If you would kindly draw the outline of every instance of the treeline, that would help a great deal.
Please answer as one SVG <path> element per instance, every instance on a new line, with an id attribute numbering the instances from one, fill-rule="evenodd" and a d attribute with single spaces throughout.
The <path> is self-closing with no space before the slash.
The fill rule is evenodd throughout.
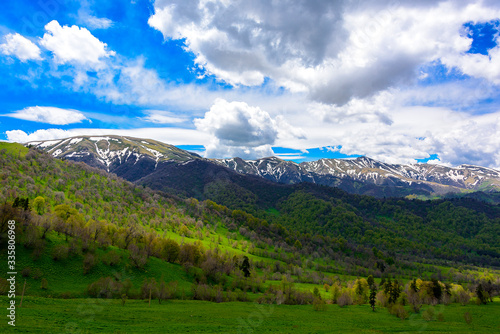
<path id="1" fill-rule="evenodd" d="M 81 246 L 85 249 L 92 243 L 102 246 L 111 245 L 130 250 L 135 267 L 143 266 L 148 257 L 154 254 L 158 255 L 157 246 L 153 240 L 167 231 L 191 238 L 210 241 L 215 246 L 222 242 L 220 234 L 216 235 L 218 227 L 226 227 L 231 232 L 227 236 L 233 247 L 242 249 L 254 255 L 268 258 L 301 268 L 304 272 L 317 271 L 365 276 L 372 274 L 377 277 L 388 275 L 412 277 L 433 270 L 417 264 L 418 256 L 427 256 L 426 261 L 432 262 L 434 255 L 428 251 L 437 248 L 403 238 L 396 223 L 387 218 L 380 218 L 378 222 L 372 223 L 363 217 L 363 211 L 339 199 L 319 199 L 303 191 L 290 196 L 290 203 L 280 203 L 280 216 L 266 214 L 264 219 L 240 210 L 233 210 L 209 200 L 200 203 L 195 199 L 183 199 L 141 187 L 81 163 L 63 162 L 32 149 L 23 157 L 2 152 L 0 162 L 3 168 L 1 183 L 5 191 L 0 194 L 3 203 L 23 198 L 31 200 L 32 211 L 37 213 L 34 225 L 38 226 L 39 232 L 30 227 L 28 233 L 32 241 L 27 242 L 37 254 L 43 249 L 41 241 L 35 242 L 38 232 L 42 239 L 53 230 L 67 239 L 79 235 Z M 313 217 L 318 210 L 315 205 L 322 209 L 318 217 L 326 222 L 318 229 Z M 368 197 L 358 197 L 365 200 L 364 206 L 371 207 L 371 202 L 380 203 Z M 433 237 L 426 226 L 421 226 L 421 234 Z M 316 281 L 314 277 L 302 275 L 301 279 L 307 282 Z M 333 216 L 342 221 L 336 225 L 328 217 Z M 67 249 L 61 246 L 60 252 L 64 258 Z M 451 235 L 443 239 L 451 242 L 456 239 Z M 489 257 L 478 250 L 475 256 Z M 376 253 L 371 252 L 374 244 L 380 250 Z M 96 262 L 88 255 L 89 266 Z M 343 191 L 329 189 L 339 196 Z M 383 212 L 395 210 L 389 206 Z M 452 247 L 466 247 L 466 243 Z M 440 275 L 440 270 L 435 269 L 436 275 Z M 464 280 L 472 279 L 465 274 Z M 394 228 L 394 232 L 389 231 L 388 227 Z M 239 240 L 242 235 L 247 241 Z M 436 264 L 442 263 L 437 257 Z"/>

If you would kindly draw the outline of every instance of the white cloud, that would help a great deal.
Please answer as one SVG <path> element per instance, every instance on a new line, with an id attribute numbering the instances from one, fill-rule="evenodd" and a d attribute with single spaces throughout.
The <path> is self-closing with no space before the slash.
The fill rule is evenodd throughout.
<path id="1" fill-rule="evenodd" d="M 190 129 L 157 127 L 159 128 L 114 129 L 78 128 L 67 130 L 57 129 L 53 128 L 49 129 L 41 129 L 29 134 L 21 130 L 16 130 L 6 131 L 8 141 L 23 143 L 35 141 L 59 139 L 82 135 L 97 135 L 101 136 L 108 135 L 113 135 L 128 136 L 138 138 L 152 139 L 174 145 L 197 145 L 209 141 L 209 136 L 199 131 Z"/>
<path id="2" fill-rule="evenodd" d="M 86 12 L 80 12 L 79 10 L 79 20 L 90 29 L 107 29 L 113 26 L 114 22 L 111 20 L 107 18 L 99 18 L 92 15 Z"/>
<path id="3" fill-rule="evenodd" d="M 164 124 L 181 123 L 186 121 L 186 119 L 180 117 L 176 114 L 167 111 L 157 110 L 146 110 L 147 116 L 141 118 L 142 120 L 153 123 L 160 124 Z"/>
<path id="4" fill-rule="evenodd" d="M 102 59 L 115 55 L 115 52 L 107 50 L 107 44 L 102 42 L 91 34 L 86 28 L 79 27 L 74 25 L 70 27 L 68 26 L 61 26 L 55 19 L 46 25 L 45 28 L 47 30 L 40 42 L 41 45 L 53 52 L 56 62 L 60 64 L 69 63 L 84 65 L 94 68 L 99 68 L 103 66 Z"/>
<path id="5" fill-rule="evenodd" d="M 478 54 L 472 54 L 468 53 L 462 54 L 452 54 L 443 59 L 444 64 L 450 67 L 457 67 L 462 73 L 479 78 L 484 78 L 498 86 L 500 83 L 500 36 L 496 36 L 496 46 L 488 51 L 488 55 Z"/>
<path id="6" fill-rule="evenodd" d="M 282 2 L 232 0 L 216 1 L 191 0 L 155 1 L 155 13 L 149 19 L 149 25 L 162 32 L 166 39 L 185 39 L 186 48 L 196 54 L 196 62 L 221 79 L 231 84 L 260 85 L 267 76 L 292 91 L 307 91 L 312 99 L 321 103 L 342 105 L 354 98 L 365 98 L 394 86 L 412 83 L 419 75 L 418 69 L 421 65 L 441 59 L 446 65 L 457 67 L 467 74 L 484 76 L 492 80 L 500 73 L 497 69 L 496 50 L 491 51 L 492 58 L 463 55 L 470 47 L 472 41 L 463 31 L 463 24 L 469 22 L 485 22 L 500 18 L 500 8 L 492 2 L 477 2 L 451 1 L 429 2 L 399 1 L 383 5 L 379 3 L 366 3 L 362 6 L 354 2 L 307 1 L 297 0 Z M 490 65 L 494 74 L 486 75 Z"/>
<path id="7" fill-rule="evenodd" d="M 75 123 L 79 123 L 82 121 L 87 119 L 80 111 L 68 109 L 64 109 L 53 107 L 47 107 L 33 106 L 35 107 L 30 107 L 7 114 L 1 115 L 3 116 L 26 120 L 31 121 L 51 124 L 58 125 L 65 125 Z"/>
<path id="8" fill-rule="evenodd" d="M 5 43 L 0 45 L 1 52 L 5 55 L 12 56 L 16 57 L 23 62 L 25 62 L 28 60 L 42 60 L 41 51 L 38 46 L 26 38 L 17 33 L 13 34 L 9 34 L 5 35 Z"/>
<path id="9" fill-rule="evenodd" d="M 280 133 L 286 133 L 285 137 L 303 138 L 302 130 L 294 128 L 290 125 L 281 117 L 274 119 L 265 111 L 257 107 L 253 107 L 244 102 L 231 102 L 221 99 L 217 99 L 212 106 L 202 119 L 195 119 L 194 122 L 198 130 L 210 134 L 211 138 L 210 142 L 205 145 L 206 151 L 206 155 L 212 157 L 220 157 L 237 156 L 247 158 L 252 158 L 271 155 L 273 154 L 271 147 L 276 141 L 280 137 Z"/>
<path id="10" fill-rule="evenodd" d="M 45 140 L 60 139 L 73 136 L 71 131 L 59 129 L 41 129 L 29 134 L 21 130 L 14 130 L 6 131 L 8 141 L 12 142 L 25 143 L 33 141 L 40 141 Z"/>

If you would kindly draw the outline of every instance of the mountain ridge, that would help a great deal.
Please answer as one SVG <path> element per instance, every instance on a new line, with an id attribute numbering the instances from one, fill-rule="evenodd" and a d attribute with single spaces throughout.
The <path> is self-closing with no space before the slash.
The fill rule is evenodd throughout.
<path id="1" fill-rule="evenodd" d="M 321 159 L 314 161 L 298 163 L 281 159 L 273 156 L 254 160 L 246 160 L 238 157 L 225 159 L 207 159 L 195 154 L 155 140 L 113 135 L 100 136 L 78 136 L 56 140 L 29 142 L 25 146 L 35 146 L 57 158 L 83 162 L 89 165 L 103 169 L 133 182 L 141 182 L 146 179 L 148 184 L 158 184 L 153 178 L 160 169 L 171 175 L 177 175 L 180 179 L 175 181 L 189 180 L 187 173 L 193 170 L 185 165 L 194 160 L 204 161 L 203 165 L 205 169 L 211 164 L 226 168 L 239 174 L 259 177 L 276 183 L 295 184 L 304 182 L 340 188 L 351 193 L 381 197 L 429 196 L 478 191 L 490 192 L 500 190 L 500 171 L 490 168 L 466 164 L 455 167 L 430 164 L 390 164 L 378 161 L 365 156 L 356 158 L 340 159 Z M 226 172 L 211 168 L 217 176 Z M 180 188 L 170 181 L 174 188 Z M 178 169 L 186 171 L 173 171 Z"/>

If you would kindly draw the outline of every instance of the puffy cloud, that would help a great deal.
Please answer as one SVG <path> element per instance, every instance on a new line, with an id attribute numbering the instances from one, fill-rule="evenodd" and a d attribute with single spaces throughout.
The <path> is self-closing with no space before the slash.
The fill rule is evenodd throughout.
<path id="1" fill-rule="evenodd" d="M 28 60 L 41 60 L 41 51 L 37 45 L 32 42 L 28 39 L 17 33 L 13 34 L 7 34 L 5 37 L 5 43 L 0 45 L 1 52 L 5 55 L 14 56 L 23 62 L 25 62 Z"/>
<path id="2" fill-rule="evenodd" d="M 211 141 L 205 146 L 207 156 L 214 157 L 219 157 L 238 156 L 246 158 L 251 158 L 272 155 L 273 153 L 271 147 L 276 141 L 280 135 L 280 132 L 293 137 L 304 138 L 300 129 L 296 129 L 287 123 L 284 119 L 279 117 L 275 120 L 269 114 L 258 107 L 253 107 L 244 102 L 231 102 L 221 99 L 217 99 L 212 106 L 203 119 L 197 118 L 194 122 L 198 130 L 211 134 Z"/>
<path id="3" fill-rule="evenodd" d="M 149 25 L 162 32 L 166 39 L 185 39 L 186 48 L 196 54 L 196 62 L 221 79 L 233 85 L 261 85 L 267 76 L 279 85 L 294 91 L 306 91 L 316 102 L 341 105 L 348 103 L 352 98 L 365 98 L 396 85 L 412 83 L 418 75 L 419 66 L 439 59 L 449 66 L 457 67 L 467 74 L 474 75 L 476 71 L 486 76 L 488 66 L 497 63 L 496 59 L 478 56 L 462 56 L 470 47 L 472 40 L 464 32 L 463 24 L 469 22 L 486 22 L 500 18 L 500 10 L 497 4 L 490 2 L 441 1 L 431 2 L 398 1 L 384 5 L 377 3 L 359 5 L 355 2 L 345 1 L 315 1 L 295 0 L 284 2 L 230 0 L 224 1 L 193 0 L 189 1 L 165 0 L 155 2 L 155 13 L 149 19 Z"/>
<path id="4" fill-rule="evenodd" d="M 90 33 L 86 28 L 82 28 L 74 25 L 70 27 L 68 26 L 61 26 L 55 19 L 46 25 L 45 28 L 47 30 L 40 42 L 41 45 L 53 52 L 56 62 L 61 64 L 68 63 L 81 64 L 93 68 L 99 68 L 103 66 L 101 59 L 115 55 L 115 52 L 107 50 L 107 44 L 102 42 Z"/>
<path id="5" fill-rule="evenodd" d="M 487 55 L 466 53 L 464 54 L 453 54 L 443 59 L 444 64 L 450 67 L 457 67 L 462 73 L 479 78 L 484 78 L 498 86 L 500 83 L 500 36 L 496 36 L 496 40 L 497 46 L 489 50 Z"/>
<path id="6" fill-rule="evenodd" d="M 51 140 L 83 135 L 99 135 L 97 136 L 111 135 L 132 136 L 130 137 L 152 139 L 174 145 L 199 145 L 199 143 L 207 142 L 209 138 L 206 134 L 192 129 L 170 128 L 160 127 L 156 128 L 116 129 L 108 129 L 86 128 L 65 130 L 52 128 L 50 129 L 41 129 L 29 134 L 21 130 L 16 130 L 6 131 L 7 139 L 12 142 L 24 143 L 34 141 Z"/>
<path id="7" fill-rule="evenodd" d="M 8 141 L 12 142 L 25 143 L 33 141 L 40 141 L 45 140 L 60 139 L 73 136 L 71 131 L 59 129 L 41 129 L 29 134 L 21 130 L 14 130 L 6 131 Z"/>
<path id="8" fill-rule="evenodd" d="M 51 124 L 58 125 L 65 125 L 75 123 L 79 123 L 82 121 L 87 119 L 80 111 L 68 109 L 64 109 L 53 107 L 43 107 L 36 106 L 32 107 L 28 107 L 24 109 L 7 114 L 1 115 L 4 116 L 11 117 L 31 121 Z"/>

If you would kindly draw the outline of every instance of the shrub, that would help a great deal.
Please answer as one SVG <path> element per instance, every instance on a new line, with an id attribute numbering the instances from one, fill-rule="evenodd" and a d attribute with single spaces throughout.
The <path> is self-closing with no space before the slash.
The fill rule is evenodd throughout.
<path id="1" fill-rule="evenodd" d="M 469 293 L 463 290 L 459 290 L 455 297 L 456 302 L 460 303 L 463 307 L 464 306 L 468 304 L 471 298 Z"/>
<path id="2" fill-rule="evenodd" d="M 388 303 L 388 299 L 384 291 L 378 291 L 376 295 L 376 302 L 377 306 L 386 307 Z"/>
<path id="3" fill-rule="evenodd" d="M 352 299 L 350 295 L 347 291 L 343 291 L 337 300 L 337 304 L 341 307 L 347 306 L 348 305 L 352 305 L 353 303 Z"/>
<path id="4" fill-rule="evenodd" d="M 46 278 L 42 278 L 41 283 L 41 289 L 43 290 L 47 290 L 48 288 L 48 282 Z"/>
<path id="5" fill-rule="evenodd" d="M 31 274 L 31 268 L 29 267 L 25 267 L 21 272 L 22 276 L 25 277 L 25 278 L 30 276 Z"/>
<path id="6" fill-rule="evenodd" d="M 433 307 L 428 307 L 422 314 L 422 318 L 427 321 L 432 321 L 434 318 L 435 312 Z"/>
<path id="7" fill-rule="evenodd" d="M 315 298 L 313 302 L 313 309 L 316 311 L 326 311 L 327 307 L 325 301 L 320 298 Z"/>
<path id="8" fill-rule="evenodd" d="M 43 273 L 40 268 L 35 268 L 31 273 L 31 277 L 36 280 L 40 279 L 43 275 Z"/>
<path id="9" fill-rule="evenodd" d="M 92 254 L 91 253 L 87 253 L 84 258 L 83 261 L 83 268 L 84 274 L 86 274 L 97 264 L 97 260 L 95 256 Z"/>
<path id="10" fill-rule="evenodd" d="M 52 252 L 52 258 L 56 261 L 63 260 L 67 258 L 69 254 L 69 249 L 67 245 L 59 245 L 55 246 Z"/>
<path id="11" fill-rule="evenodd" d="M 399 318 L 403 320 L 407 319 L 409 316 L 408 312 L 406 310 L 403 305 L 397 304 L 395 304 L 389 307 L 389 312 Z"/>
<path id="12" fill-rule="evenodd" d="M 40 259 L 44 251 L 45 246 L 45 242 L 42 240 L 36 240 L 36 242 L 34 244 L 32 255 L 34 261 L 36 261 Z"/>
<path id="13" fill-rule="evenodd" d="M 68 299 L 72 298 L 72 293 L 70 292 L 62 292 L 59 297 L 62 299 Z"/>
<path id="14" fill-rule="evenodd" d="M 114 250 L 112 250 L 102 256 L 102 262 L 107 265 L 110 266 L 114 266 L 119 264 L 121 260 L 121 257 L 119 253 Z"/>
<path id="15" fill-rule="evenodd" d="M 123 287 L 121 283 L 114 280 L 110 277 L 103 277 L 98 280 L 92 283 L 87 287 L 87 293 L 90 297 L 103 298 L 110 298 L 121 295 L 121 292 Z"/>
<path id="16" fill-rule="evenodd" d="M 465 312 L 464 315 L 464 319 L 467 324 L 471 324 L 472 320 L 472 316 L 471 316 L 470 312 Z"/>

